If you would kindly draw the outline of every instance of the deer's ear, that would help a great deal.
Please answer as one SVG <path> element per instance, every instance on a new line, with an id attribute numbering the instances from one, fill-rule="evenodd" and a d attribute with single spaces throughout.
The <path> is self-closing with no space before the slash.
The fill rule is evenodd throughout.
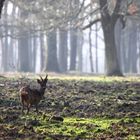
<path id="1" fill-rule="evenodd" d="M 47 74 L 44 80 L 47 81 L 48 80 L 48 76 Z"/>
<path id="2" fill-rule="evenodd" d="M 48 77 L 48 73 L 45 78 L 46 80 Z"/>
<path id="3" fill-rule="evenodd" d="M 38 79 L 37 80 L 37 81 L 40 85 L 41 81 Z"/>

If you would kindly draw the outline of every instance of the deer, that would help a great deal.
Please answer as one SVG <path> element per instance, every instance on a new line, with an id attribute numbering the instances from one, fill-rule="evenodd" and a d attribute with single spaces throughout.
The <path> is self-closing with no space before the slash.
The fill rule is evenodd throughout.
<path id="1" fill-rule="evenodd" d="M 43 79 L 40 75 L 40 79 L 37 79 L 37 81 L 40 86 L 40 88 L 38 89 L 31 89 L 29 85 L 21 87 L 20 92 L 20 97 L 22 105 L 22 113 L 24 113 L 25 105 L 27 108 L 27 113 L 25 114 L 28 114 L 32 105 L 34 105 L 36 109 L 37 115 L 38 113 L 38 105 L 41 100 L 42 99 L 43 99 L 46 87 L 46 86 L 48 79 L 48 75 L 45 75 L 47 76 Z"/>

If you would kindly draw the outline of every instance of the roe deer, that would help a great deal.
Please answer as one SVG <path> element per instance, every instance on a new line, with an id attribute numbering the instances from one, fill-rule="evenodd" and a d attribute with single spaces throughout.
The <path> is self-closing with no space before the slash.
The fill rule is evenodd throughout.
<path id="1" fill-rule="evenodd" d="M 45 92 L 46 86 L 46 84 L 48 80 L 48 75 L 45 75 L 47 76 L 43 79 L 40 75 L 40 79 L 37 79 L 38 84 L 40 84 L 40 89 L 31 89 L 30 86 L 25 86 L 20 89 L 20 96 L 22 104 L 22 114 L 24 111 L 25 105 L 27 108 L 27 113 L 28 115 L 31 106 L 34 105 L 35 105 L 37 114 L 38 112 L 38 105 L 40 101 L 43 97 Z"/>

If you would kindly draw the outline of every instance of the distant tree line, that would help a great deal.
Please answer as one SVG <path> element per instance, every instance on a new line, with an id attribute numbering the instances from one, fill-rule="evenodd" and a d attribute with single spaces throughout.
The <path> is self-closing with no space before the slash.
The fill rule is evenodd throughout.
<path id="1" fill-rule="evenodd" d="M 89 46 L 88 57 L 89 55 L 88 66 L 91 72 L 98 73 L 100 66 L 107 75 L 114 75 L 121 76 L 125 73 L 140 73 L 140 56 L 139 29 L 140 27 L 138 23 L 139 8 L 140 2 L 136 0 L 123 0 L 125 1 L 117 0 L 91 0 L 88 2 L 85 0 L 62 0 L 56 1 L 48 0 L 44 1 L 30 0 L 26 1 L 14 0 L 5 1 L 4 6 L 2 0 L 0 4 L 0 9 L 3 9 L 0 25 L 0 46 L 1 58 L 0 63 L 2 71 L 12 71 L 35 72 L 38 70 L 45 71 L 63 72 L 64 73 L 70 71 L 78 71 L 83 72 L 86 63 L 84 63 L 85 57 L 83 45 L 85 42 L 84 37 L 85 37 L 84 33 L 88 31 L 88 42 Z M 104 41 L 105 47 L 105 60 L 103 56 L 101 61 L 105 61 L 105 66 L 99 60 L 99 39 Z M 103 33 L 103 38 L 99 36 Z"/>

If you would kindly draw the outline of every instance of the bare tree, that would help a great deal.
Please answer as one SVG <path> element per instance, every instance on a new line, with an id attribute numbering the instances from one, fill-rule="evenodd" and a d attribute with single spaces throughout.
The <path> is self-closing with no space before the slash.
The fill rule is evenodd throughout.
<path id="1" fill-rule="evenodd" d="M 78 40 L 77 35 L 77 29 L 71 29 L 70 32 L 70 69 L 71 71 L 75 71 L 76 69 L 76 63 L 77 49 L 77 38 Z"/>
<path id="2" fill-rule="evenodd" d="M 0 3 L 0 16 L 1 18 L 1 14 L 2 10 L 5 0 L 1 0 Z"/>
<path id="3" fill-rule="evenodd" d="M 54 31 L 49 32 L 47 36 L 47 62 L 46 69 L 47 71 L 60 72 L 58 62 L 57 56 L 57 52 L 56 37 L 56 30 L 52 30 Z"/>
<path id="4" fill-rule="evenodd" d="M 81 29 L 85 29 L 89 28 L 94 24 L 98 22 L 102 22 L 102 26 L 105 44 L 105 51 L 106 67 L 107 75 L 122 75 L 121 67 L 119 63 L 117 51 L 115 41 L 114 29 L 117 21 L 120 19 L 123 29 L 125 26 L 126 20 L 126 16 L 130 16 L 135 14 L 139 11 L 138 10 L 137 6 L 134 4 L 133 0 L 128 2 L 127 0 L 122 1 L 120 0 L 92 0 L 87 2 L 86 0 L 79 1 L 73 0 L 54 0 L 52 1 L 48 0 L 44 1 L 30 0 L 21 1 L 17 0 L 8 0 L 12 3 L 20 10 L 27 12 L 29 12 L 28 16 L 26 16 L 26 20 L 23 18 L 17 18 L 12 24 L 8 24 L 8 26 L 14 28 L 15 30 L 14 34 L 11 36 L 14 37 L 21 36 L 20 31 L 19 29 L 24 28 L 25 32 L 30 32 L 31 35 L 35 35 L 36 33 L 44 31 L 49 32 L 50 32 L 55 29 L 66 29 L 68 30 L 69 28 L 76 31 L 78 28 Z M 70 69 L 75 71 L 76 67 L 76 58 L 77 52 L 76 54 L 77 49 L 74 47 L 77 43 L 76 38 L 72 38 L 74 39 L 70 39 L 75 41 L 75 45 L 74 42 L 71 49 L 71 56 L 73 55 L 74 56 L 70 58 L 74 58 L 70 61 Z M 75 34 L 78 34 L 74 32 L 74 37 L 76 37 Z M 2 33 L 4 33 L 4 30 L 2 30 Z M 32 21 L 37 21 L 35 22 Z"/>
<path id="5" fill-rule="evenodd" d="M 2 59 L 3 69 L 4 71 L 8 71 L 8 47 L 9 49 L 8 44 L 8 37 L 5 36 L 2 40 L 2 46 L 5 46 L 3 47 L 2 48 Z M 4 9 L 4 15 L 7 20 L 7 13 L 8 3 L 6 3 Z M 7 22 L 5 22 L 5 26 L 2 28 L 5 28 L 5 32 L 8 33 Z"/>
<path id="6" fill-rule="evenodd" d="M 94 72 L 93 63 L 93 59 L 92 46 L 92 39 L 91 38 L 92 28 L 90 28 L 89 35 L 89 54 L 90 66 L 91 72 Z"/>
<path id="7" fill-rule="evenodd" d="M 31 56 L 29 56 L 29 48 L 30 50 L 29 45 L 29 35 L 25 30 L 21 28 L 20 32 L 21 34 L 21 36 L 18 41 L 19 41 L 18 45 L 20 46 L 18 46 L 19 52 L 18 50 L 19 54 L 19 71 L 27 72 L 30 71 L 30 61 L 31 57 L 30 59 Z M 26 18 L 28 15 L 28 13 L 24 11 L 20 11 L 20 17 L 24 19 L 26 19 Z"/>
<path id="8" fill-rule="evenodd" d="M 58 56 L 60 71 L 62 72 L 66 72 L 68 67 L 68 42 L 67 44 L 68 40 L 68 31 L 66 30 L 59 30 L 59 52 L 58 50 L 59 58 Z"/>
<path id="9" fill-rule="evenodd" d="M 116 47 L 115 40 L 115 35 L 114 33 L 115 25 L 119 17 L 119 15 L 117 13 L 119 12 L 121 4 L 121 0 L 117 0 L 116 3 L 114 10 L 112 14 L 113 15 L 110 15 L 107 4 L 108 4 L 107 0 L 100 0 L 99 3 L 100 1 L 101 17 L 102 26 L 103 30 L 105 43 L 105 53 L 106 63 L 107 75 L 113 75 L 122 76 L 122 71 L 121 73 L 120 65 L 118 60 Z"/>

